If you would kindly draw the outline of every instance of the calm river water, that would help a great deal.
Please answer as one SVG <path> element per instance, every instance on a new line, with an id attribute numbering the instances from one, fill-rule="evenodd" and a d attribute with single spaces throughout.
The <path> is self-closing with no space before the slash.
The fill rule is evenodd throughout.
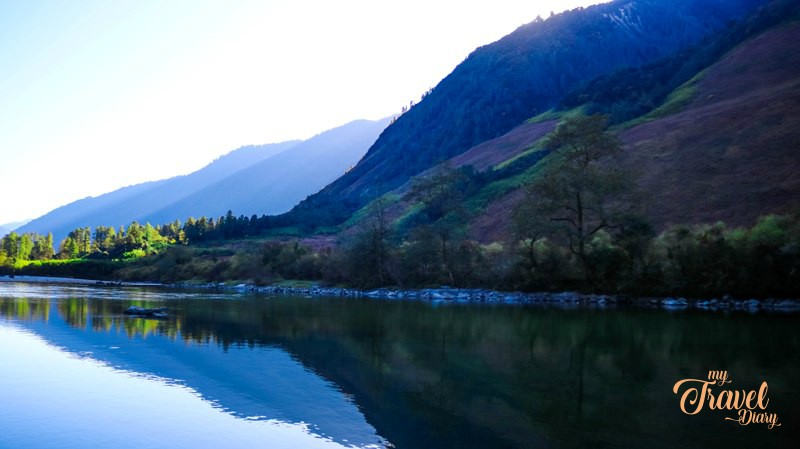
<path id="1" fill-rule="evenodd" d="M 796 447 L 800 421 L 800 316 L 775 314 L 672 312 L 631 308 L 613 310 L 563 309 L 519 306 L 435 305 L 427 303 L 357 299 L 285 297 L 115 287 L 63 286 L 1 282 L 0 287 L 0 448 L 327 448 L 334 447 L 430 449 L 434 448 L 645 447 Z M 780 426 L 755 423 L 744 426 L 725 417 L 736 417 L 736 411 L 703 409 L 695 415 L 684 414 L 672 386 L 682 378 L 706 379 L 709 370 L 727 370 L 729 383 L 712 390 L 758 390 L 763 381 L 768 383 L 767 413 L 776 415 Z M 121 313 L 130 306 L 169 307 L 171 318 L 159 320 L 128 317 Z"/>

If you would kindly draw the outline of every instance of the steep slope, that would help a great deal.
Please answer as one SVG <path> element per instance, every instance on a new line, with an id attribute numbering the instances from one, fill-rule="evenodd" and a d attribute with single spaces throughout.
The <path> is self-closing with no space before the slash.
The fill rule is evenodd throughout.
<path id="1" fill-rule="evenodd" d="M 524 26 L 499 41 L 476 50 L 418 104 L 388 128 L 354 169 L 290 212 L 286 220 L 311 227 L 341 223 L 356 209 L 371 199 L 406 182 L 409 178 L 482 142 L 502 135 L 524 120 L 556 105 L 565 94 L 584 82 L 624 67 L 647 64 L 683 48 L 724 27 L 729 21 L 743 16 L 765 1 L 759 0 L 696 0 L 681 2 L 658 0 L 614 1 L 614 2 L 560 14 L 542 22 L 534 22 Z"/>
<path id="2" fill-rule="evenodd" d="M 770 213 L 791 213 L 800 210 L 800 85 L 800 48 L 792 43 L 800 41 L 800 24 L 796 23 L 762 34 L 734 50 L 710 68 L 695 85 L 695 93 L 690 103 L 679 113 L 631 128 L 621 134 L 627 150 L 627 163 L 641 171 L 641 186 L 648 200 L 646 213 L 659 225 L 723 221 L 730 225 L 752 225 L 759 216 Z"/>
<path id="3" fill-rule="evenodd" d="M 289 149 L 266 159 L 166 206 L 162 209 L 146 216 L 144 220 L 156 223 L 168 221 L 170 217 L 208 216 L 217 217 L 224 215 L 229 210 L 248 216 L 252 214 L 275 214 L 285 212 L 300 201 L 336 179 L 356 164 L 389 123 L 389 118 L 376 121 L 359 120 L 320 134 Z"/>
<path id="4" fill-rule="evenodd" d="M 780 10 L 783 23 L 755 33 L 706 68 L 700 67 L 692 80 L 679 88 L 653 113 L 624 126 L 619 132 L 624 151 L 623 163 L 638 173 L 644 212 L 659 232 L 671 224 L 711 223 L 721 220 L 730 226 L 752 226 L 759 216 L 772 213 L 790 214 L 800 210 L 800 153 L 800 49 L 792 43 L 800 39 L 800 6 L 795 2 L 778 0 L 756 20 L 742 25 L 749 29 L 768 15 Z M 505 239 L 510 236 L 510 212 L 522 196 L 521 188 L 509 188 L 503 195 L 493 200 L 472 220 L 472 237 L 487 242 Z M 516 131 L 490 142 L 494 148 L 511 147 L 510 157 L 535 144 L 538 135 L 532 135 L 529 141 L 515 144 Z M 472 149 L 464 155 L 477 153 L 485 144 Z M 527 124 L 517 129 L 529 129 L 535 124 Z M 617 89 L 625 91 L 625 85 L 618 85 Z"/>
<path id="5" fill-rule="evenodd" d="M 118 226 L 127 224 L 134 220 L 141 220 L 153 211 L 216 182 L 265 158 L 281 152 L 295 145 L 296 141 L 276 144 L 243 147 L 219 158 L 197 172 L 187 175 L 125 187 L 109 193 L 79 200 L 56 209 L 30 222 L 18 230 L 22 232 L 53 233 L 56 242 L 60 241 L 70 231 L 79 227 L 102 225 Z M 167 221 L 180 218 L 176 216 Z"/>

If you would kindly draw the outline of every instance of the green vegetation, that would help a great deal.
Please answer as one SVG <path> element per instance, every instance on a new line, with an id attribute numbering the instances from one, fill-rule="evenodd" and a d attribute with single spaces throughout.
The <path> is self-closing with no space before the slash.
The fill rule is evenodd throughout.
<path id="1" fill-rule="evenodd" d="M 619 128 L 626 129 L 644 123 L 678 113 L 693 99 L 696 91 L 696 83 L 702 79 L 704 73 L 703 71 L 671 93 L 669 95 L 661 105 L 644 115 L 620 124 Z"/>
<path id="2" fill-rule="evenodd" d="M 619 149 L 617 140 L 605 131 L 606 117 L 577 117 L 562 124 L 546 139 L 551 155 L 511 178 L 526 181 L 526 197 L 514 212 L 516 239 L 484 246 L 470 239 L 465 226 L 470 215 L 468 198 L 479 197 L 502 181 L 487 181 L 486 174 L 442 165 L 427 177 L 416 181 L 404 199 L 378 200 L 362 212 L 358 224 L 361 230 L 333 247 L 315 249 L 296 240 L 239 246 L 233 240 L 225 251 L 176 246 L 154 257 L 140 259 L 116 273 L 124 279 L 175 281 L 187 280 L 220 281 L 232 280 L 274 284 L 296 279 L 366 288 L 382 286 L 418 287 L 443 285 L 518 290 L 557 290 L 572 289 L 611 293 L 706 296 L 730 294 L 738 296 L 795 296 L 800 294 L 800 216 L 766 216 L 751 228 L 727 229 L 724 224 L 671 227 L 658 236 L 643 219 L 629 212 L 632 178 L 615 167 L 612 155 Z M 387 205 L 407 204 L 406 212 L 392 223 L 387 219 Z"/>
<path id="3" fill-rule="evenodd" d="M 566 110 L 551 109 L 527 120 L 524 122 L 531 124 L 554 120 L 561 120 L 578 116 L 585 115 L 586 113 L 586 105 L 581 105 L 572 109 Z"/>
<path id="4" fill-rule="evenodd" d="M 728 229 L 722 222 L 711 225 L 675 226 L 656 236 L 651 225 L 633 213 L 635 179 L 614 163 L 620 142 L 607 130 L 608 116 L 575 116 L 566 120 L 536 145 L 541 148 L 493 169 L 477 172 L 470 167 L 453 168 L 444 163 L 424 177 L 415 178 L 406 195 L 381 195 L 349 220 L 353 230 L 341 236 L 337 245 L 302 243 L 303 229 L 283 226 L 280 217 L 236 217 L 230 212 L 217 220 L 203 217 L 156 227 L 134 223 L 125 228 L 100 227 L 75 229 L 61 242 L 57 254 L 52 248 L 52 236 L 8 234 L 0 243 L 0 273 L 166 282 L 212 282 L 299 285 L 318 283 L 368 288 L 384 286 L 420 287 L 445 285 L 513 290 L 578 290 L 598 292 L 658 295 L 779 297 L 800 296 L 800 216 L 765 216 L 751 228 Z M 512 213 L 515 238 L 483 246 L 469 237 L 468 223 L 492 201 L 516 189 L 523 189 L 524 196 Z"/>
<path id="5" fill-rule="evenodd" d="M 614 158 L 620 154 L 621 146 L 615 136 L 605 131 L 608 125 L 607 116 L 580 116 L 565 120 L 548 136 L 546 145 L 554 151 L 541 174 L 530 184 L 525 197 L 515 211 L 516 232 L 524 240 L 529 240 L 529 250 L 533 252 L 533 245 L 540 237 L 559 236 L 565 240 L 569 250 L 581 263 L 586 280 L 594 286 L 597 277 L 594 264 L 590 263 L 588 256 L 588 243 L 601 231 L 617 227 L 621 219 L 618 205 L 624 204 L 618 196 L 630 190 L 632 186 L 630 174 L 620 169 Z"/>

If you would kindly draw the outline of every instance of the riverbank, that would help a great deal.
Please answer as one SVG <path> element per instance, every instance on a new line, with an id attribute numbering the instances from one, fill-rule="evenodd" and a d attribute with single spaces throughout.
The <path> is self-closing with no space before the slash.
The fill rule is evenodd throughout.
<path id="1" fill-rule="evenodd" d="M 47 284 L 70 285 L 112 286 L 141 287 L 165 287 L 166 285 L 161 283 L 143 282 L 104 281 L 98 280 L 76 278 L 56 277 L 13 275 L 0 275 L 0 282 L 13 282 L 26 283 Z"/>
<path id="2" fill-rule="evenodd" d="M 313 286 L 309 287 L 271 286 L 260 286 L 244 283 L 235 285 L 222 283 L 175 283 L 171 284 L 140 282 L 106 281 L 84 279 L 30 276 L 0 276 L 0 282 L 37 283 L 110 287 L 137 287 L 217 290 L 274 295 L 323 297 L 367 298 L 382 300 L 414 300 L 442 304 L 485 304 L 550 305 L 564 308 L 581 307 L 604 309 L 625 306 L 662 309 L 674 311 L 688 310 L 761 312 L 800 313 L 800 301 L 792 299 L 734 299 L 730 297 L 703 299 L 689 299 L 681 297 L 652 298 L 570 292 L 538 292 L 534 293 L 516 292 L 506 292 L 482 289 L 461 289 L 445 287 L 421 289 L 407 289 L 385 288 L 368 290 L 334 287 Z"/>
<path id="3" fill-rule="evenodd" d="M 674 311 L 693 309 L 712 311 L 738 310 L 753 313 L 761 311 L 792 313 L 800 312 L 800 301 L 788 299 L 734 299 L 729 297 L 706 299 L 688 299 L 680 297 L 652 298 L 631 297 L 619 295 L 585 294 L 574 292 L 539 292 L 535 293 L 509 292 L 481 289 L 459 289 L 446 287 L 423 289 L 396 289 L 386 288 L 367 290 L 331 287 L 317 287 L 256 286 L 249 284 L 228 285 L 223 283 L 193 284 L 178 284 L 171 285 L 181 288 L 202 288 L 277 295 L 306 296 L 325 296 L 380 299 L 385 300 L 418 300 L 437 303 L 553 305 L 563 307 L 589 307 L 601 309 L 622 306 L 634 306 L 650 308 L 660 308 Z"/>

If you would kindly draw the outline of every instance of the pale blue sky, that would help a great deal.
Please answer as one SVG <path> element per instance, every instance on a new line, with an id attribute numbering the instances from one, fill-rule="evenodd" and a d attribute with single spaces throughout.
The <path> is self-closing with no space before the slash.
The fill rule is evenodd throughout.
<path id="1" fill-rule="evenodd" d="M 188 173 L 240 146 L 303 138 L 359 118 L 375 119 L 395 113 L 442 79 L 477 46 L 490 43 L 539 15 L 598 2 L 589 0 L 398 1 L 354 0 L 318 1 L 114 0 L 110 1 L 0 0 L 0 177 L 5 193 L 0 210 L 0 224 L 38 216 L 76 199 L 101 194 L 126 185 Z"/>

